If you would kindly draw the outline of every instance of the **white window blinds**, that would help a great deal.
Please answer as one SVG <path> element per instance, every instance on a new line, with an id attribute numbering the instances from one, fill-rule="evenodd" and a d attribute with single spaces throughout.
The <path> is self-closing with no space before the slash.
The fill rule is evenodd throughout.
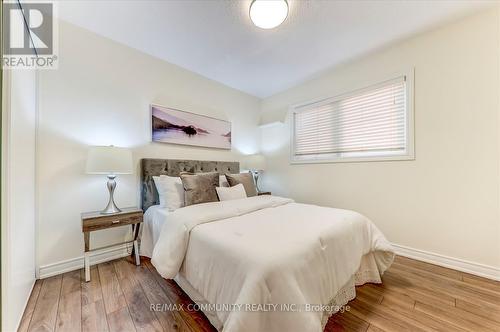
<path id="1" fill-rule="evenodd" d="M 293 160 L 354 158 L 365 157 L 402 155 L 407 153 L 408 146 L 407 125 L 407 93 L 405 76 L 352 93 L 342 97 L 329 99 L 296 108 L 293 114 L 294 131 L 293 140 Z"/>

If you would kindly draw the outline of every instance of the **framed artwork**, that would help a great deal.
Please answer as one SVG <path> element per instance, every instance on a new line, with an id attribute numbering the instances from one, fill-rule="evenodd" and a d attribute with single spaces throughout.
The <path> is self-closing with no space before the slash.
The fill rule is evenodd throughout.
<path id="1" fill-rule="evenodd" d="M 152 141 L 157 142 L 215 148 L 226 149 L 231 149 L 231 123 L 226 121 L 162 106 L 155 105 L 151 105 L 152 125 Z"/>

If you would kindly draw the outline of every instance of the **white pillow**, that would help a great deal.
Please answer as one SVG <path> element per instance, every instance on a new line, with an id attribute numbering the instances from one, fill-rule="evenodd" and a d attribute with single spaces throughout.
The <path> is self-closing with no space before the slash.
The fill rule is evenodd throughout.
<path id="1" fill-rule="evenodd" d="M 220 175 L 219 178 L 219 186 L 222 187 L 230 187 L 230 186 L 225 175 Z"/>
<path id="2" fill-rule="evenodd" d="M 217 194 L 219 198 L 220 201 L 224 201 L 238 199 L 245 198 L 247 197 L 246 192 L 243 185 L 242 184 L 238 184 L 238 185 L 231 187 L 216 187 Z"/>
<path id="3" fill-rule="evenodd" d="M 160 206 L 168 208 L 171 212 L 185 205 L 184 198 L 184 189 L 180 177 L 174 177 L 163 175 L 159 176 L 152 176 L 159 195 L 160 202 Z"/>

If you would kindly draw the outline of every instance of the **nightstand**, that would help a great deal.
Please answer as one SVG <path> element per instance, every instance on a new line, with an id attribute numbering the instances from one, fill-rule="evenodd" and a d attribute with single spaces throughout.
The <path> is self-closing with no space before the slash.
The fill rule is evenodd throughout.
<path id="1" fill-rule="evenodd" d="M 272 195 L 271 192 L 267 191 L 265 192 L 258 192 L 259 197 L 261 195 Z"/>
<path id="2" fill-rule="evenodd" d="M 82 223 L 82 231 L 84 235 L 85 249 L 84 255 L 85 277 L 86 282 L 90 281 L 90 261 L 89 263 L 90 252 L 123 244 L 133 243 L 133 254 L 135 254 L 136 265 L 140 265 L 140 259 L 138 249 L 138 243 L 137 239 L 139 234 L 140 225 L 143 221 L 143 211 L 135 207 L 122 209 L 122 212 L 111 214 L 100 214 L 100 212 L 94 212 L 82 213 L 81 217 Z M 90 249 L 90 233 L 96 231 L 128 225 L 132 225 L 133 236 L 133 240 L 132 240 L 103 247 Z"/>

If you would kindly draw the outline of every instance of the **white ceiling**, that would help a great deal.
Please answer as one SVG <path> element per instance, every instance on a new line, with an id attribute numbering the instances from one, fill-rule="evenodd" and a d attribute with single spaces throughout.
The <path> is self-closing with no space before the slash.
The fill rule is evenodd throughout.
<path id="1" fill-rule="evenodd" d="M 248 15 L 250 0 L 178 0 L 156 1 L 107 0 L 103 1 L 60 1 L 58 11 L 61 18 L 72 23 L 237 89 L 259 97 L 266 97 L 298 84 L 324 70 L 395 41 L 402 39 L 447 21 L 455 19 L 491 5 L 493 1 L 360 1 L 288 0 L 290 8 L 289 16 L 281 26 L 271 30 L 262 30 L 252 24 Z"/>

